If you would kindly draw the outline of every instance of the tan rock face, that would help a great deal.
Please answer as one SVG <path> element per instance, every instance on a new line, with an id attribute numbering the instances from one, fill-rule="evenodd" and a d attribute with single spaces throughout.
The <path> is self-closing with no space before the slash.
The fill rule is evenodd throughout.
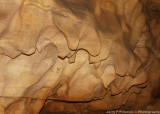
<path id="1" fill-rule="evenodd" d="M 62 112 L 76 113 L 80 112 L 87 113 L 91 111 L 101 111 L 117 109 L 128 109 L 131 105 L 133 109 L 140 108 L 146 108 L 152 99 L 152 94 L 157 92 L 156 97 L 158 93 L 156 88 L 160 88 L 158 84 L 160 63 L 159 64 L 160 54 L 159 40 L 160 38 L 160 31 L 156 31 L 160 24 L 157 20 L 147 21 L 147 15 L 142 11 L 144 4 L 139 0 L 44 0 L 17 0 L 13 1 L 9 0 L 0 0 L 0 114 L 35 114 L 49 112 Z M 145 96 L 147 99 L 142 107 L 139 106 L 139 101 Z M 156 109 L 154 106 L 150 105 L 150 108 Z M 156 46 L 154 46 L 154 41 L 156 42 Z M 155 106 L 159 106 L 157 102 Z M 146 94 L 148 92 L 151 94 Z"/>

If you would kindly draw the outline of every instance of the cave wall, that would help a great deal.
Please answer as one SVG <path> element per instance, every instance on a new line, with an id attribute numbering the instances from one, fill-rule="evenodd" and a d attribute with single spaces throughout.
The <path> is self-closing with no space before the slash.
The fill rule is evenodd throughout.
<path id="1" fill-rule="evenodd" d="M 160 85 L 160 23 L 159 2 L 155 0 L 148 1 L 144 0 L 44 0 L 0 0 L 0 114 L 35 114 L 56 113 L 77 113 L 102 112 L 108 110 L 122 109 L 127 110 L 160 110 L 160 91 L 159 93 Z"/>

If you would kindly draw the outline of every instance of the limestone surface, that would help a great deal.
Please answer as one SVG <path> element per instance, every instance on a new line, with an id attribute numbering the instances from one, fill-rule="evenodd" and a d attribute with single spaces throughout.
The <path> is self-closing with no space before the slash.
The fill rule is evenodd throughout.
<path id="1" fill-rule="evenodd" d="M 160 24 L 159 17 L 151 18 L 146 12 L 148 7 L 143 0 L 0 0 L 0 114 L 44 114 L 48 112 L 75 113 L 87 113 L 97 111 L 102 111 L 120 109 L 144 109 L 147 107 L 151 110 L 158 110 L 159 101 L 155 103 L 156 107 L 149 103 L 160 97 L 160 92 L 157 91 L 160 86 Z M 151 0 L 150 2 L 159 6 L 158 0 Z M 141 100 L 145 105 L 142 106 Z"/>

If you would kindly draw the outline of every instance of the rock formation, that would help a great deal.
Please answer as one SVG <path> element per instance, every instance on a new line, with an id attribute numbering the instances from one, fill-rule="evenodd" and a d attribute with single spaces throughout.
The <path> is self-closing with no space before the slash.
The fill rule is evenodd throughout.
<path id="1" fill-rule="evenodd" d="M 75 113 L 87 113 L 97 111 L 102 112 L 108 110 L 122 109 L 129 110 L 147 109 L 150 110 L 160 110 L 159 106 L 160 98 L 160 71 L 160 24 L 159 15 L 160 4 L 158 0 L 144 1 L 146 0 L 0 0 L 0 114 L 44 114 L 48 112 Z M 152 5 L 156 5 L 154 12 Z"/>

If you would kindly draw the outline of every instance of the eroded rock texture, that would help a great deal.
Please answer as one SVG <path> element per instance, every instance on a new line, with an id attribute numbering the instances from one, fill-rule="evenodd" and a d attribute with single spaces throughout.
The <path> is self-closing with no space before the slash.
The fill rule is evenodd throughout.
<path id="1" fill-rule="evenodd" d="M 87 113 L 95 111 L 102 111 L 118 109 L 130 109 L 135 110 L 139 109 L 160 110 L 158 98 L 160 97 L 160 75 L 160 19 L 157 14 L 152 16 L 147 11 L 152 10 L 146 1 L 134 0 L 13 0 L 0 0 L 0 114 L 36 114 L 40 113 L 44 114 L 48 112 L 75 113 Z M 159 7 L 158 0 L 147 1 Z"/>

